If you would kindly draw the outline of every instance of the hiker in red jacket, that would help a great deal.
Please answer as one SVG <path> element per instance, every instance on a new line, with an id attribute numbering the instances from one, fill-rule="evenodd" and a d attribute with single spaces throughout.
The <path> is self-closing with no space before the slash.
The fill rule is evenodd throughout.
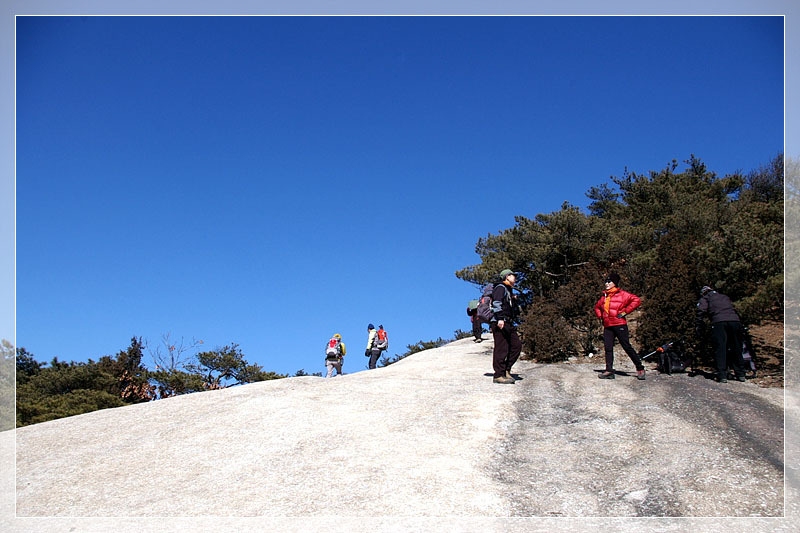
<path id="1" fill-rule="evenodd" d="M 630 343 L 626 315 L 638 307 L 642 301 L 635 295 L 619 289 L 620 276 L 615 273 L 610 273 L 605 280 L 605 290 L 595 306 L 594 310 L 597 317 L 602 320 L 604 328 L 604 344 L 606 364 L 605 371 L 598 376 L 601 379 L 615 379 L 615 374 L 613 368 L 613 350 L 615 338 L 619 340 L 620 344 L 635 365 L 637 372 L 637 379 L 645 380 L 645 370 L 640 358 Z"/>

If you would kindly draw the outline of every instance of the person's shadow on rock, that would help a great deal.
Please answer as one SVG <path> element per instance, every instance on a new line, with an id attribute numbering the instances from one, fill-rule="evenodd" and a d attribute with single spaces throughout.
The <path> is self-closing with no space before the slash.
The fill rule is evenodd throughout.
<path id="1" fill-rule="evenodd" d="M 700 376 L 704 377 L 706 379 L 712 380 L 716 379 L 716 372 L 710 372 L 703 370 L 693 369 L 687 373 L 689 377 Z"/>
<path id="2" fill-rule="evenodd" d="M 521 381 L 525 379 L 525 378 L 518 374 L 516 374 L 512 373 L 511 375 L 513 379 L 517 381 Z M 483 374 L 486 377 L 493 377 L 495 373 L 491 372 L 488 372 Z"/>

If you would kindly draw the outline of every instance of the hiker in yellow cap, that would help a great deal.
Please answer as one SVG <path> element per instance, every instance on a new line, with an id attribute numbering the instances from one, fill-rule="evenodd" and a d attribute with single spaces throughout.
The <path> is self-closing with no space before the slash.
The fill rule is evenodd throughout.
<path id="1" fill-rule="evenodd" d="M 333 376 L 333 370 L 336 369 L 338 375 L 342 375 L 343 357 L 345 356 L 346 352 L 345 344 L 341 341 L 341 335 L 337 333 L 327 343 L 325 352 L 326 356 L 327 377 L 329 378 Z"/>

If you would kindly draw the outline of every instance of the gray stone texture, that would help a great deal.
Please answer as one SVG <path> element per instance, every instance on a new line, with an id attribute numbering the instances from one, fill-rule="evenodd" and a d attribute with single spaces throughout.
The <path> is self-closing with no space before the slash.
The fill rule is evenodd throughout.
<path id="1" fill-rule="evenodd" d="M 386 368 L 349 374 L 329 380 L 311 376 L 264 382 L 75 416 L 0 434 L 0 445 L 5 453 L 16 445 L 16 466 L 3 453 L 3 488 L 3 516 L 17 516 L 0 524 L 8 531 L 274 530 L 291 531 L 575 531 L 596 528 L 606 531 L 793 531 L 783 513 L 797 518 L 797 464 L 786 468 L 788 495 L 784 488 L 784 391 L 735 382 L 719 384 L 699 376 L 662 376 L 650 371 L 646 381 L 637 381 L 631 363 L 620 358 L 618 369 L 631 372 L 614 380 L 597 380 L 602 365 L 580 364 L 541 365 L 521 360 L 512 371 L 519 381 L 511 386 L 491 383 L 491 341 L 476 344 L 467 339 L 410 356 Z M 786 394 L 787 425 L 798 422 L 797 399 Z"/>

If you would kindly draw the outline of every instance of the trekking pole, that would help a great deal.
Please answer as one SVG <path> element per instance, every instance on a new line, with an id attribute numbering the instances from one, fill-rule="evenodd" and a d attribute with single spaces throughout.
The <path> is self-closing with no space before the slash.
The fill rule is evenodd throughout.
<path id="1" fill-rule="evenodd" d="M 659 347 L 655 350 L 648 354 L 642 357 L 641 359 L 644 360 L 656 354 L 657 353 L 663 352 L 672 347 L 672 345 L 676 342 L 674 341 L 667 344 L 663 345 Z"/>
<path id="2" fill-rule="evenodd" d="M 642 362 L 643 361 L 650 357 L 658 352 L 661 348 L 659 346 L 659 348 L 651 352 L 646 355 L 641 357 Z"/>

